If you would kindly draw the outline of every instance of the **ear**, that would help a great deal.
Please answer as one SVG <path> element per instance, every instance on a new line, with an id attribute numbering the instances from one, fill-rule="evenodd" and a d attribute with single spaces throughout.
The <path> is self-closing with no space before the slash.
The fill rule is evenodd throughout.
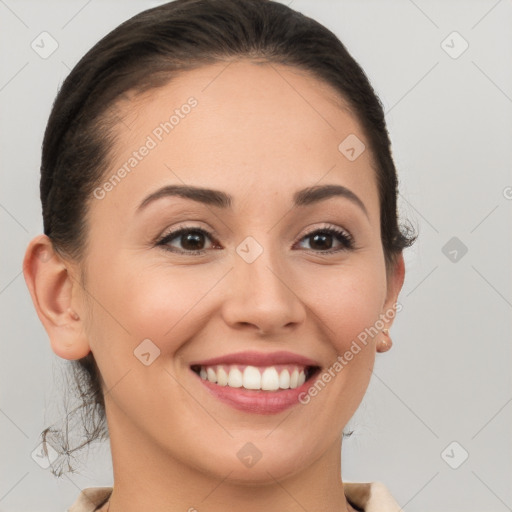
<path id="1" fill-rule="evenodd" d="M 385 316 L 387 325 L 385 326 L 389 329 L 393 323 L 396 313 L 397 308 L 395 306 L 398 300 L 398 296 L 403 286 L 405 275 L 405 265 L 402 251 L 397 257 L 393 266 L 387 273 L 387 292 L 382 312 Z M 393 310 L 392 314 L 388 313 Z"/>
<path id="2" fill-rule="evenodd" d="M 80 285 L 76 279 L 70 276 L 71 266 L 63 260 L 53 248 L 51 240 L 45 235 L 39 235 L 32 240 L 27 247 L 23 263 L 23 269 L 24 277 L 37 313 L 50 339 L 52 350 L 61 358 L 73 360 L 82 358 L 90 352 L 90 348 L 85 332 L 79 309 L 77 289 Z"/>

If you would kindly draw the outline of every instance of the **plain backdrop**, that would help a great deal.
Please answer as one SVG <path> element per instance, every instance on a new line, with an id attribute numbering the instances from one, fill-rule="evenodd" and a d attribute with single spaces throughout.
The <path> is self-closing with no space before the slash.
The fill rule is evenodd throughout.
<path id="1" fill-rule="evenodd" d="M 512 511 L 512 420 L 511 351 L 512 69 L 512 1 L 403 0 L 291 1 L 291 7 L 317 19 L 336 33 L 365 70 L 384 104 L 400 181 L 400 214 L 417 228 L 420 237 L 413 247 L 405 251 L 407 276 L 399 299 L 403 307 L 390 333 L 395 344 L 390 352 L 377 355 L 375 370 L 365 398 L 348 426 L 355 431 L 343 444 L 343 479 L 349 481 L 383 481 L 406 512 L 449 511 Z M 33 460 L 41 430 L 56 420 L 55 413 L 63 396 L 62 374 L 64 362 L 52 353 L 47 335 L 36 314 L 22 274 L 22 260 L 28 241 L 42 231 L 39 180 L 40 150 L 45 125 L 57 90 L 73 65 L 101 37 L 132 15 L 163 2 L 148 1 L 80 0 L 44 1 L 0 0 L 0 215 L 2 244 L 0 274 L 1 339 L 0 380 L 0 512 L 65 511 L 84 487 L 113 484 L 108 442 L 81 454 L 80 471 L 57 479 Z M 32 47 L 44 31 L 59 45 L 46 59 Z"/>

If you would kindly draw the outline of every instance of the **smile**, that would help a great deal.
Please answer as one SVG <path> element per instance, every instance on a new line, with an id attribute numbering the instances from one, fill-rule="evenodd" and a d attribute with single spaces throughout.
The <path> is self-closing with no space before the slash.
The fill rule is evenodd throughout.
<path id="1" fill-rule="evenodd" d="M 213 398 L 233 408 L 247 413 L 264 415 L 275 414 L 302 403 L 299 398 L 308 392 L 309 388 L 313 386 L 321 371 L 319 366 L 298 367 L 293 365 L 282 368 L 275 366 L 265 367 L 245 366 L 242 371 L 241 365 L 233 365 L 197 366 L 193 365 L 191 369 L 198 382 L 202 385 Z"/>
<path id="2" fill-rule="evenodd" d="M 242 388 L 249 390 L 278 391 L 281 390 L 294 389 L 302 385 L 314 374 L 318 367 L 313 366 L 291 365 L 277 365 L 265 367 L 258 367 L 250 365 L 220 365 L 206 366 L 196 365 L 192 366 L 192 370 L 196 373 L 204 380 L 222 386 L 226 386 L 232 388 Z"/>

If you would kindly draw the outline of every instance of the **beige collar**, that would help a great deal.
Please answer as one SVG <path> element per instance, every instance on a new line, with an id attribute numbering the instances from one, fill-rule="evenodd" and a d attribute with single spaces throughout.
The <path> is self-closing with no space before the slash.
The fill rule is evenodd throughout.
<path id="1" fill-rule="evenodd" d="M 365 512 L 403 512 L 399 506 L 383 483 L 379 482 L 364 483 L 344 482 L 345 495 L 351 505 Z M 95 508 L 105 502 L 112 492 L 113 487 L 91 487 L 82 490 L 77 499 L 68 510 L 68 512 L 93 512 Z"/>
<path id="2" fill-rule="evenodd" d="M 389 491 L 382 482 L 376 481 L 377 482 L 365 483 L 343 482 L 346 497 L 351 505 L 365 512 L 402 512 L 402 510 Z"/>

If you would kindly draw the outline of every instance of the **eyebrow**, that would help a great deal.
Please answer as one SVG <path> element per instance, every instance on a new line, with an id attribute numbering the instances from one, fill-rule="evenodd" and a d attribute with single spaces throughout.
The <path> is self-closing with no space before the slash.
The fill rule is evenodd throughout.
<path id="1" fill-rule="evenodd" d="M 143 200 L 137 208 L 137 212 L 141 211 L 151 203 L 161 198 L 165 197 L 174 196 L 181 197 L 205 204 L 222 208 L 231 208 L 233 200 L 232 196 L 224 192 L 217 190 L 186 185 L 169 185 L 161 188 L 152 193 Z M 363 202 L 356 194 L 346 187 L 339 185 L 330 185 L 326 185 L 309 187 L 295 192 L 293 198 L 293 203 L 294 207 L 307 206 L 334 197 L 344 197 L 360 208 L 368 218 L 368 212 Z"/>
<path id="2" fill-rule="evenodd" d="M 360 208 L 368 218 L 368 212 L 363 202 L 356 194 L 346 187 L 339 185 L 328 185 L 308 187 L 295 193 L 293 201 L 295 206 L 305 206 L 333 197 L 344 197 Z"/>
<path id="3" fill-rule="evenodd" d="M 152 193 L 141 202 L 137 209 L 138 212 L 143 209 L 153 202 L 161 198 L 171 196 L 176 196 L 186 198 L 197 202 L 222 208 L 229 208 L 232 204 L 232 197 L 224 192 L 216 190 L 185 185 L 169 185 L 161 188 Z"/>

